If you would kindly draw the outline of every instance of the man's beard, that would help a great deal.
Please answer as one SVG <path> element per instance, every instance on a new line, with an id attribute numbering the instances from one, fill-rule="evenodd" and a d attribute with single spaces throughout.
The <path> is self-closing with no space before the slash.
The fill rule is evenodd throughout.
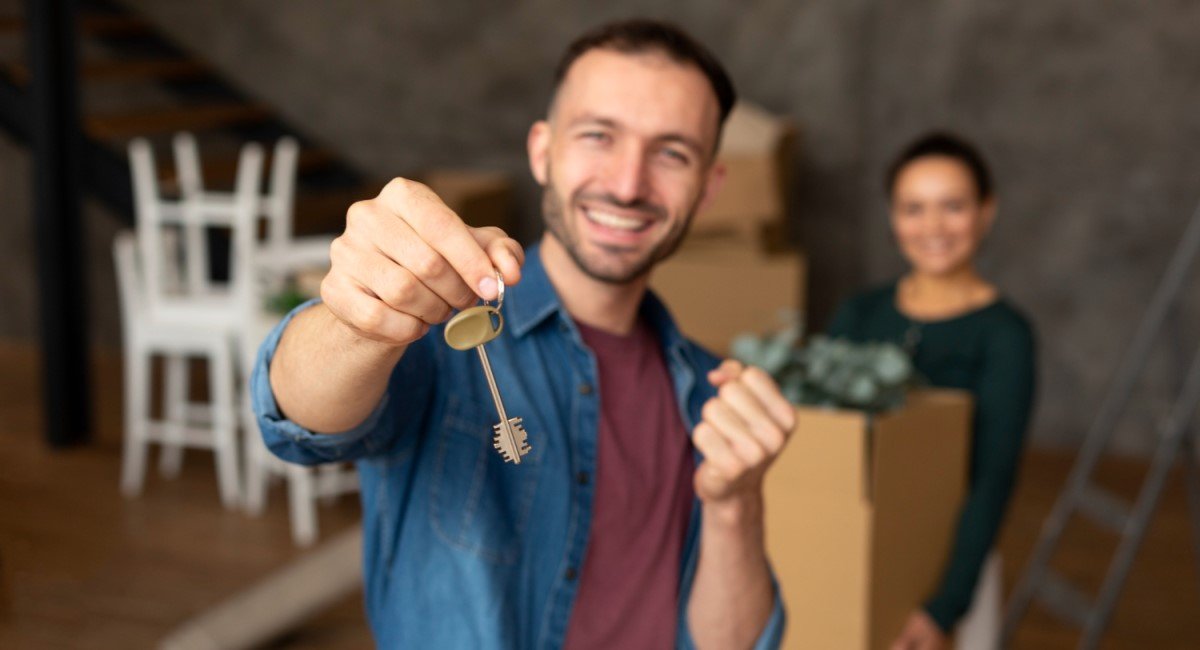
<path id="1" fill-rule="evenodd" d="M 547 168 L 547 181 L 543 188 L 542 207 L 546 228 L 562 245 L 584 274 L 598 281 L 613 284 L 625 284 L 647 275 L 653 266 L 669 257 L 683 241 L 699 203 L 699 195 L 684 218 L 653 247 L 636 259 L 620 268 L 611 268 L 598 260 L 590 260 L 583 254 L 578 232 L 571 232 L 567 225 L 567 210 L 573 210 L 584 199 L 591 205 L 606 204 L 627 210 L 631 209 L 654 214 L 658 219 L 666 219 L 667 212 L 665 208 L 639 199 L 632 202 L 624 202 L 609 194 L 588 193 L 580 189 L 573 192 L 568 205 L 564 205 L 554 188 L 551 171 Z M 612 251 L 612 258 L 624 258 L 625 251 L 615 247 L 601 247 Z"/>

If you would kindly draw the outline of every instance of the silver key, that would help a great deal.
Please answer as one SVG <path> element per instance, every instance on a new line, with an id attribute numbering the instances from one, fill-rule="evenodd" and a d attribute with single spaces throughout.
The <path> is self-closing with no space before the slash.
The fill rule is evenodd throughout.
<path id="1" fill-rule="evenodd" d="M 448 322 L 444 334 L 447 344 L 458 350 L 467 350 L 473 348 L 477 351 L 500 419 L 493 427 L 493 445 L 505 461 L 519 464 L 522 457 L 532 451 L 521 417 L 509 418 L 503 404 L 484 344 L 498 336 L 503 326 L 503 318 L 499 310 L 503 297 L 503 281 L 499 280 L 500 291 L 496 306 L 483 305 L 463 310 Z"/>

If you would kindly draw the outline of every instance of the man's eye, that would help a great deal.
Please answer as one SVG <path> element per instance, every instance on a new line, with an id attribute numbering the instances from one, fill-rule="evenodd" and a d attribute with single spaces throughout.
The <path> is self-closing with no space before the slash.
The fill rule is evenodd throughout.
<path id="1" fill-rule="evenodd" d="M 579 136 L 583 139 L 601 143 L 609 142 L 610 138 L 607 133 L 599 131 L 585 131 Z"/>
<path id="2" fill-rule="evenodd" d="M 690 160 L 686 153 L 676 149 L 668 148 L 661 149 L 661 155 L 662 155 L 673 162 L 687 164 Z"/>

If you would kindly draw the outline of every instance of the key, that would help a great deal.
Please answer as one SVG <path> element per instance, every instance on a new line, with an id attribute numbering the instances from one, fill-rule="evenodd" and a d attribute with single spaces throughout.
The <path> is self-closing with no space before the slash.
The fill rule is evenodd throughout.
<path id="1" fill-rule="evenodd" d="M 521 417 L 509 418 L 506 413 L 484 344 L 498 336 L 503 326 L 503 318 L 499 310 L 503 297 L 502 280 L 499 284 L 501 290 L 496 306 L 482 305 L 463 310 L 448 322 L 444 332 L 444 337 L 448 345 L 455 349 L 464 351 L 474 348 L 478 353 L 500 420 L 493 428 L 493 445 L 505 461 L 520 465 L 521 457 L 532 451 Z"/>

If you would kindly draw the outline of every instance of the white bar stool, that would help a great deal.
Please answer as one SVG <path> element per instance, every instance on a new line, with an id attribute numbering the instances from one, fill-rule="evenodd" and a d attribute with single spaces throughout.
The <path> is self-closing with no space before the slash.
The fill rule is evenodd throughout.
<path id="1" fill-rule="evenodd" d="M 237 262 L 246 256 L 240 251 L 254 242 L 253 226 L 259 207 L 263 152 L 257 144 L 246 145 L 240 153 L 235 190 L 232 194 L 201 196 L 185 191 L 179 202 L 161 199 L 150 144 L 140 138 L 129 145 L 137 222 L 137 238 L 123 232 L 114 243 L 123 322 L 125 357 L 126 432 L 121 484 L 123 493 L 132 497 L 142 491 L 148 445 L 155 442 L 165 446 L 161 467 L 167 475 L 178 472 L 183 447 L 213 448 L 222 503 L 233 508 L 241 499 L 237 428 L 236 339 L 242 321 L 239 307 L 249 290 L 248 269 Z M 213 284 L 208 266 L 209 228 L 229 228 L 232 251 L 228 285 Z M 187 359 L 198 356 L 208 361 L 209 403 L 189 402 Z M 162 421 L 150 418 L 150 363 L 157 354 L 167 360 Z"/>

